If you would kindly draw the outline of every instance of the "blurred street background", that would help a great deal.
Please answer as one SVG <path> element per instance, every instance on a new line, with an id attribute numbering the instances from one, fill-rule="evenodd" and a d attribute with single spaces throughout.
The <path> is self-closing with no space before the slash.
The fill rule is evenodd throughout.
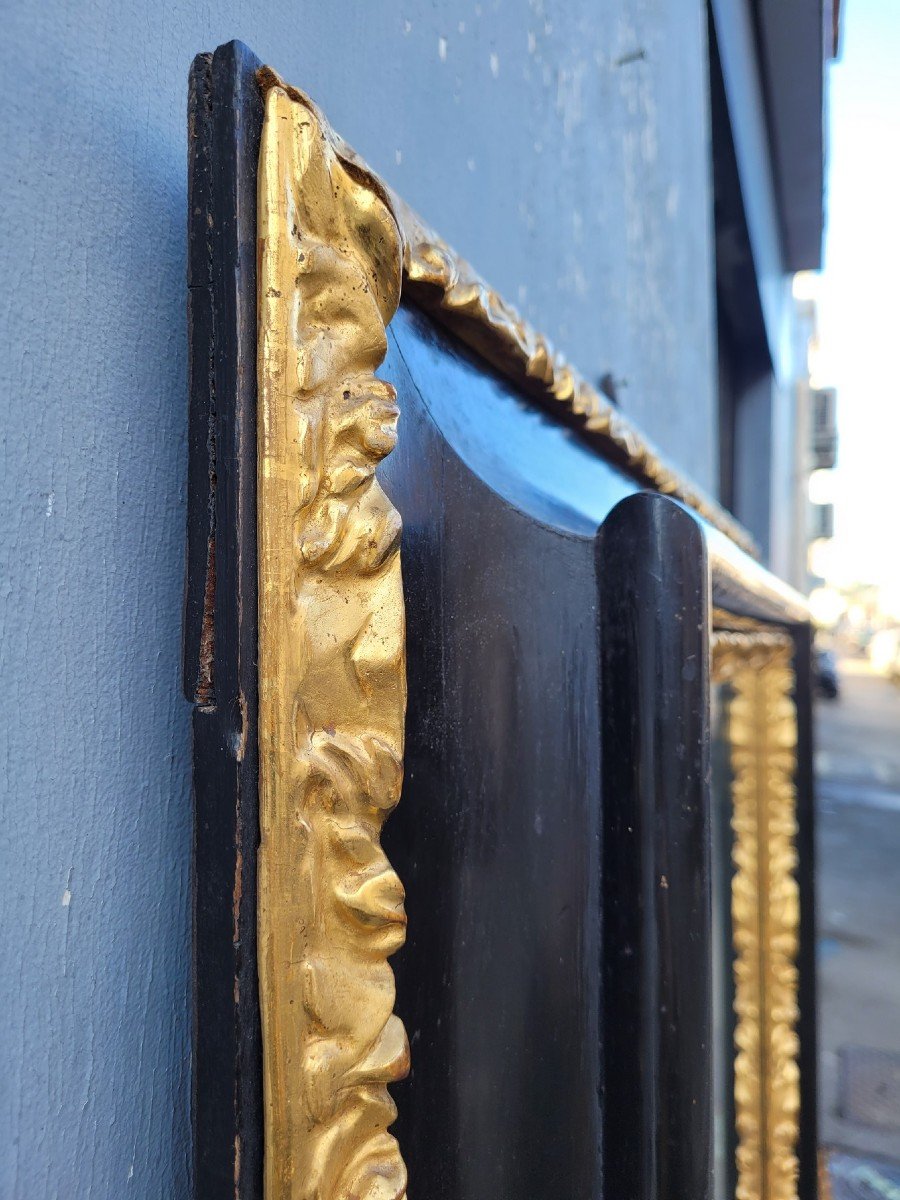
<path id="1" fill-rule="evenodd" d="M 900 905 L 897 880 L 900 841 L 900 686 L 878 670 L 867 655 L 838 657 L 839 698 L 817 703 L 819 979 L 820 1055 L 820 1128 L 822 1143 L 831 1150 L 833 1200 L 874 1200 L 878 1197 L 900 1198 Z"/>
<path id="2" fill-rule="evenodd" d="M 900 705 L 900 564 L 893 535 L 898 494 L 892 470 L 881 469 L 875 447 L 898 443 L 900 411 L 887 384 L 896 357 L 897 299 L 900 248 L 887 207 L 896 193 L 897 157 L 883 152 L 900 139 L 900 94 L 897 65 L 900 42 L 900 6 L 892 0 L 851 0 L 840 5 L 840 45 L 828 75 L 828 137 L 824 269 L 809 282 L 816 317 L 811 347 L 813 387 L 826 383 L 836 397 L 836 453 L 829 470 L 811 472 L 808 489 L 815 516 L 807 556 L 809 596 L 825 654 L 819 665 L 836 669 L 837 698 L 818 700 L 816 729 L 819 1022 L 819 1127 L 821 1144 L 830 1162 L 831 1200 L 900 1200 Z"/>

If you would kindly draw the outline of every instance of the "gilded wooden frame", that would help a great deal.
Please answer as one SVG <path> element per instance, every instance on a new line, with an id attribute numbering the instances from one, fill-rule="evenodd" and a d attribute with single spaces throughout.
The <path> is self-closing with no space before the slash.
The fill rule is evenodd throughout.
<path id="1" fill-rule="evenodd" d="M 403 891 L 379 844 L 380 828 L 400 794 L 405 704 L 404 617 L 399 555 L 400 520 L 373 475 L 376 464 L 395 444 L 395 391 L 373 375 L 386 353 L 385 328 L 399 302 L 401 238 L 390 208 L 369 177 L 339 158 L 327 128 L 315 110 L 281 85 L 266 90 L 258 188 L 259 402 L 258 455 L 260 823 L 258 928 L 266 1142 L 265 1197 L 400 1197 L 406 1192 L 406 1170 L 395 1139 L 386 1131 L 397 1113 L 386 1086 L 408 1071 L 406 1031 L 393 1012 L 395 982 L 386 958 L 405 938 Z"/>
<path id="2" fill-rule="evenodd" d="M 792 640 L 784 634 L 759 630 L 752 632 L 716 631 L 712 641 L 712 681 L 731 685 L 727 713 L 727 734 L 731 772 L 733 867 L 731 904 L 735 1000 L 735 1081 L 737 1200 L 795 1200 L 797 1193 L 800 1092 L 799 1088 L 798 993 L 799 895 L 797 879 L 796 749 L 797 731 Z"/>
<path id="3" fill-rule="evenodd" d="M 406 689 L 404 615 L 399 556 L 400 518 L 375 480 L 375 466 L 394 447 L 397 412 L 393 387 L 374 376 L 386 353 L 386 332 L 405 286 L 420 305 L 533 396 L 565 407 L 602 451 L 645 485 L 679 499 L 751 555 L 756 548 L 736 521 L 672 470 L 634 428 L 379 180 L 333 131 L 309 99 L 264 67 L 258 76 L 265 103 L 258 181 L 258 462 L 260 827 L 258 909 L 260 1005 L 262 1013 L 266 1200 L 329 1200 L 344 1196 L 397 1200 L 406 1192 L 406 1168 L 389 1127 L 396 1112 L 386 1087 L 408 1071 L 409 1052 L 403 1025 L 394 1013 L 394 980 L 387 958 L 405 939 L 404 890 L 380 846 L 380 828 L 401 794 Z M 714 638 L 714 677 L 730 681 L 735 850 L 733 909 L 736 954 L 738 1163 L 740 1200 L 786 1200 L 795 1194 L 797 1125 L 797 891 L 794 876 L 794 716 L 789 641 L 779 634 L 721 633 Z"/>

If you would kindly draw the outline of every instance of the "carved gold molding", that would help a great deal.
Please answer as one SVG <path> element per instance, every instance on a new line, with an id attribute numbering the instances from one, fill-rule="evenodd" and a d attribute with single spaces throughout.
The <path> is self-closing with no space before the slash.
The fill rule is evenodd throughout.
<path id="1" fill-rule="evenodd" d="M 418 217 L 394 192 L 390 193 L 404 236 L 404 270 L 410 294 L 452 332 L 531 395 L 552 406 L 560 406 L 576 418 L 589 438 L 648 487 L 677 499 L 692 508 L 751 555 L 758 558 L 758 548 L 749 534 L 732 516 L 673 469 L 647 439 L 558 352 L 460 256 Z"/>
<path id="2" fill-rule="evenodd" d="M 737 1129 L 737 1200 L 797 1200 L 799 1106 L 797 955 L 799 930 L 799 900 L 796 876 L 796 714 L 793 699 L 792 641 L 778 633 L 718 632 L 713 635 L 713 680 L 731 685 L 728 719 L 732 780 L 733 863 L 732 918 L 735 959 L 735 1098 Z"/>
<path id="3" fill-rule="evenodd" d="M 711 613 L 712 622 L 715 632 L 713 638 L 722 638 L 722 635 L 728 635 L 736 633 L 758 633 L 764 635 L 772 630 L 772 626 L 758 620 L 733 613 L 722 607 L 714 606 Z"/>
<path id="4" fill-rule="evenodd" d="M 260 821 L 259 876 L 259 966 L 263 1040 L 266 1200 L 394 1200 L 406 1194 L 406 1170 L 395 1140 L 387 1131 L 397 1112 L 386 1085 L 408 1073 L 406 1031 L 393 1011 L 395 987 L 387 957 L 405 940 L 404 892 L 379 843 L 380 829 L 400 794 L 406 693 L 404 615 L 399 556 L 400 519 L 374 477 L 375 466 L 395 446 L 395 389 L 373 376 L 386 352 L 386 327 L 399 303 L 402 243 L 394 217 L 379 185 L 359 167 L 342 160 L 326 126 L 310 103 L 272 79 L 267 84 L 258 187 L 259 286 L 259 418 L 258 455 Z"/>
<path id="5" fill-rule="evenodd" d="M 276 85 L 316 113 L 344 167 L 358 172 L 389 205 L 398 224 L 403 248 L 403 275 L 409 295 L 442 324 L 528 394 L 552 408 L 558 406 L 579 422 L 584 433 L 599 449 L 631 473 L 642 484 L 684 502 L 754 558 L 760 555 L 753 538 L 735 518 L 668 464 L 651 443 L 555 349 L 549 339 L 535 329 L 381 179 L 349 145 L 330 127 L 306 95 L 285 84 L 269 66 L 259 73 L 263 89 Z"/>

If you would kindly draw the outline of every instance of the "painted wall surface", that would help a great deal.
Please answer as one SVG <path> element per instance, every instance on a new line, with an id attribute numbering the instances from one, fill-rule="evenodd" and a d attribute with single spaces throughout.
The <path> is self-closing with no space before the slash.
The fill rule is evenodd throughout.
<path id="1" fill-rule="evenodd" d="M 43 5 L 6 5 L 0 58 L 5 88 L 0 274 L 5 281 L 0 359 L 5 407 L 0 487 L 2 751 L 7 792 L 0 844 L 0 898 L 5 930 L 0 978 L 0 1196 L 11 1199 L 189 1196 L 189 716 L 178 681 L 186 445 L 185 222 L 185 79 L 192 54 L 237 36 L 318 99 L 338 130 L 594 380 L 608 373 L 621 382 L 622 403 L 670 457 L 708 488 L 713 484 L 714 430 L 704 7 L 699 0 L 518 0 L 289 3 L 50 0 Z"/>

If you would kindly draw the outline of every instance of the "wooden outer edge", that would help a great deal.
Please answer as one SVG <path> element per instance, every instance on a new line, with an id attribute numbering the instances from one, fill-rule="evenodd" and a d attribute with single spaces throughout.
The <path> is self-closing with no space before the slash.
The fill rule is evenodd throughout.
<path id="1" fill-rule="evenodd" d="M 259 63 L 247 48 L 234 41 L 196 59 L 191 71 L 189 102 L 189 432 L 188 525 L 184 639 L 184 687 L 193 708 L 193 818 L 192 885 L 193 961 L 192 1076 L 193 1184 L 196 1195 L 258 1200 L 262 1188 L 261 1064 L 256 935 L 257 752 L 256 575 L 256 177 L 262 106 L 255 75 Z"/>

